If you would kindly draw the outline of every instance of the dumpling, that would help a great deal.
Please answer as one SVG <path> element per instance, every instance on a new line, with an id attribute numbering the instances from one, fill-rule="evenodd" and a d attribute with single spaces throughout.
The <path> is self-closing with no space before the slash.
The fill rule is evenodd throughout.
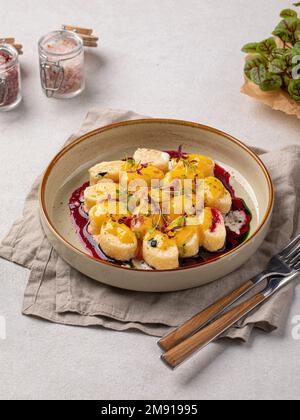
<path id="1" fill-rule="evenodd" d="M 128 185 L 130 189 L 130 184 L 133 188 L 136 186 L 141 186 L 140 181 L 145 181 L 148 187 L 151 187 L 153 180 L 161 181 L 165 175 L 158 167 L 151 165 L 146 165 L 142 166 L 138 164 L 134 164 L 130 167 L 123 163 L 122 171 L 120 181 L 121 185 L 124 186 Z"/>
<path id="2" fill-rule="evenodd" d="M 109 179 L 105 180 L 99 181 L 99 183 L 91 186 L 87 188 L 84 192 L 84 210 L 88 213 L 90 209 L 94 206 L 99 202 L 102 202 L 106 200 L 117 200 L 118 185 Z"/>
<path id="3" fill-rule="evenodd" d="M 205 206 L 218 209 L 222 214 L 227 214 L 231 209 L 232 203 L 232 199 L 230 194 L 224 186 L 223 183 L 214 177 L 207 177 L 204 181 L 204 196 Z"/>
<path id="4" fill-rule="evenodd" d="M 103 252 L 109 257 L 118 261 L 129 261 L 133 259 L 137 255 L 138 247 L 138 242 L 135 234 L 125 224 L 121 224 L 112 220 L 107 220 L 102 226 L 100 234 L 97 236 L 95 238 L 99 244 Z"/>
<path id="5" fill-rule="evenodd" d="M 194 164 L 198 166 L 198 168 L 202 170 L 204 178 L 205 177 L 207 177 L 215 175 L 214 174 L 215 162 L 210 158 L 206 156 L 197 154 L 189 154 L 188 157 L 189 162 Z"/>
<path id="6" fill-rule="evenodd" d="M 89 170 L 90 178 L 90 184 L 91 186 L 96 184 L 100 181 L 104 179 L 110 179 L 117 183 L 119 182 L 120 174 L 124 162 L 120 161 L 115 161 L 111 162 L 103 162 L 96 165 Z"/>
<path id="7" fill-rule="evenodd" d="M 204 211 L 201 223 L 199 226 L 199 230 L 200 246 L 203 246 L 203 248 L 210 252 L 216 252 L 221 250 L 224 248 L 226 241 L 226 229 L 224 220 L 223 216 L 219 210 L 212 208 L 205 208 Z"/>
<path id="8" fill-rule="evenodd" d="M 199 231 L 197 227 L 191 226 L 186 226 L 176 232 L 174 238 L 176 242 L 179 252 L 180 258 L 188 258 L 196 256 L 199 252 Z"/>
<path id="9" fill-rule="evenodd" d="M 169 170 L 169 165 L 170 157 L 168 153 L 162 152 L 157 150 L 147 149 L 138 149 L 135 153 L 133 157 L 135 161 L 135 162 L 143 164 L 150 164 L 158 168 L 165 173 Z"/>
<path id="10" fill-rule="evenodd" d="M 145 237 L 143 243 L 143 257 L 146 263 L 152 267 L 158 270 L 166 270 L 175 269 L 179 267 L 179 253 L 177 245 L 175 240 L 170 238 L 165 234 L 159 231 L 155 231 L 152 233 L 148 233 Z"/>

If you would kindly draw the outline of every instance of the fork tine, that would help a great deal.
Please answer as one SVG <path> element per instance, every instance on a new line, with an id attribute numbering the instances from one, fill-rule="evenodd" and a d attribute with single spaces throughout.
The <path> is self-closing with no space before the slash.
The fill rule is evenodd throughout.
<path id="1" fill-rule="evenodd" d="M 294 262 L 289 265 L 292 270 L 295 270 L 300 271 L 300 257 L 298 256 L 297 260 L 296 258 Z"/>
<path id="2" fill-rule="evenodd" d="M 290 253 L 291 253 L 300 240 L 300 234 L 299 234 L 279 253 L 279 257 L 280 256 L 284 258 L 288 257 Z"/>
<path id="3" fill-rule="evenodd" d="M 300 261 L 299 261 L 295 264 L 294 269 L 296 269 L 298 271 L 300 271 Z"/>
<path id="4" fill-rule="evenodd" d="M 299 270 L 299 267 L 298 267 L 300 263 L 300 252 L 298 252 L 298 254 L 293 257 L 293 258 L 289 260 L 290 261 L 285 263 L 290 267 L 290 269 L 294 270 L 296 270 L 294 269 Z"/>
<path id="5" fill-rule="evenodd" d="M 298 252 L 293 258 L 288 260 L 287 264 L 290 266 L 293 266 L 298 263 L 299 260 L 300 262 L 300 252 Z"/>
<path id="6" fill-rule="evenodd" d="M 300 243 L 298 243 L 284 258 L 285 262 L 290 263 L 292 263 L 294 258 L 298 256 L 300 249 Z"/>

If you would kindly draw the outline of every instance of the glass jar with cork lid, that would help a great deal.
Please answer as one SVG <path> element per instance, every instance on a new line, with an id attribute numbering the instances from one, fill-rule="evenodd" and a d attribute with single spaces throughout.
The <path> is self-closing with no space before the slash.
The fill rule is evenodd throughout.
<path id="1" fill-rule="evenodd" d="M 42 87 L 47 97 L 52 97 L 60 99 L 66 99 L 75 97 L 82 93 L 85 87 L 84 60 L 84 44 L 82 39 L 75 32 L 64 30 L 60 30 L 49 33 L 40 39 L 39 44 L 40 71 Z"/>
<path id="2" fill-rule="evenodd" d="M 0 111 L 8 111 L 13 109 L 18 106 L 22 99 L 21 92 L 21 80 L 20 73 L 19 56 L 18 52 L 12 45 L 4 43 L 0 43 Z"/>

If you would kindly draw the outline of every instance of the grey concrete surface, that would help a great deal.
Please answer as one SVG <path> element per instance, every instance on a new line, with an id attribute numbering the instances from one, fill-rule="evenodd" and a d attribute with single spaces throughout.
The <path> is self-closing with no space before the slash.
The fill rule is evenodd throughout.
<path id="1" fill-rule="evenodd" d="M 33 181 L 42 170 L 69 134 L 77 130 L 84 116 L 91 107 L 130 109 L 149 116 L 177 118 L 197 121 L 223 129 L 250 144 L 270 149 L 299 142 L 300 121 L 269 109 L 240 94 L 239 89 L 242 82 L 243 55 L 239 49 L 245 42 L 266 38 L 277 22 L 279 10 L 291 5 L 289 1 L 270 0 L 205 0 L 112 0 L 54 0 L 50 2 L 45 0 L 0 0 L 2 35 L 14 35 L 25 45 L 22 59 L 24 101 L 16 111 L 0 115 L 0 187 L 2 199 L 0 209 L 0 239 L 4 236 L 12 222 L 21 214 L 24 199 Z M 22 298 L 28 274 L 26 270 L 0 260 L 0 316 L 5 317 L 7 325 L 7 338 L 0 341 L 0 399 L 252 399 L 298 399 L 300 386 L 299 341 L 292 336 L 294 318 L 300 314 L 300 291 L 298 287 L 288 321 L 280 330 L 271 335 L 256 333 L 247 345 L 224 343 L 213 344 L 187 364 L 175 372 L 168 371 L 160 361 L 155 339 L 135 333 L 119 333 L 98 329 L 82 329 L 56 325 L 21 316 Z M 95 28 L 101 39 L 101 48 L 87 54 L 88 83 L 86 92 L 79 98 L 68 101 L 48 100 L 41 91 L 39 83 L 37 45 L 38 38 L 46 32 L 58 28 L 63 22 Z"/>

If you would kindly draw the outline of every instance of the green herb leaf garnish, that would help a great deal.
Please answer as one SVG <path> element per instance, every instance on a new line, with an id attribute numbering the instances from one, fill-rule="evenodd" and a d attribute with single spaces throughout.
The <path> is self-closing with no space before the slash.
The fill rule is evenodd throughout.
<path id="1" fill-rule="evenodd" d="M 291 80 L 288 86 L 288 91 L 290 95 L 295 101 L 300 102 L 300 79 L 296 79 L 298 80 Z"/>
<path id="2" fill-rule="evenodd" d="M 281 74 L 285 72 L 287 66 L 285 60 L 281 58 L 274 58 L 276 59 L 272 60 L 269 66 L 269 71 L 272 73 L 277 74 Z"/>
<path id="3" fill-rule="evenodd" d="M 244 68 L 244 72 L 247 78 L 257 85 L 264 92 L 270 91 L 283 90 L 295 101 L 300 102 L 300 75 L 297 74 L 297 66 L 299 65 L 300 47 L 300 18 L 295 10 L 288 8 L 281 11 L 280 16 L 282 19 L 275 28 L 272 33 L 273 37 L 268 38 L 260 42 L 254 42 L 246 44 L 242 49 L 244 53 L 248 54 Z M 300 7 L 300 2 L 296 2 L 293 6 Z"/>
<path id="4" fill-rule="evenodd" d="M 285 9 L 280 13 L 280 17 L 285 18 L 293 17 L 297 17 L 297 12 L 291 9 Z M 300 3 L 299 4 L 300 6 Z"/>
<path id="5" fill-rule="evenodd" d="M 283 83 L 281 77 L 277 75 L 272 75 L 268 74 L 264 81 L 260 84 L 260 89 L 263 91 L 274 91 L 279 90 L 282 86 Z"/>
<path id="6" fill-rule="evenodd" d="M 269 38 L 257 44 L 256 52 L 268 58 L 269 57 L 271 56 L 274 51 L 275 49 L 276 51 L 277 46 L 274 38 Z"/>
<path id="7" fill-rule="evenodd" d="M 258 43 L 249 43 L 243 46 L 245 47 L 242 48 L 242 52 L 249 53 L 256 53 L 257 49 Z"/>
<path id="8" fill-rule="evenodd" d="M 108 172 L 101 172 L 103 173 L 98 173 L 96 177 L 99 178 L 104 178 L 107 174 L 108 176 Z"/>
<path id="9" fill-rule="evenodd" d="M 157 248 L 158 243 L 157 240 L 153 239 L 149 241 L 149 245 L 153 248 Z"/>
<path id="10" fill-rule="evenodd" d="M 258 85 L 260 85 L 267 77 L 267 71 L 266 67 L 262 64 L 261 64 L 258 66 L 253 68 L 250 72 L 250 77 L 253 82 Z"/>

